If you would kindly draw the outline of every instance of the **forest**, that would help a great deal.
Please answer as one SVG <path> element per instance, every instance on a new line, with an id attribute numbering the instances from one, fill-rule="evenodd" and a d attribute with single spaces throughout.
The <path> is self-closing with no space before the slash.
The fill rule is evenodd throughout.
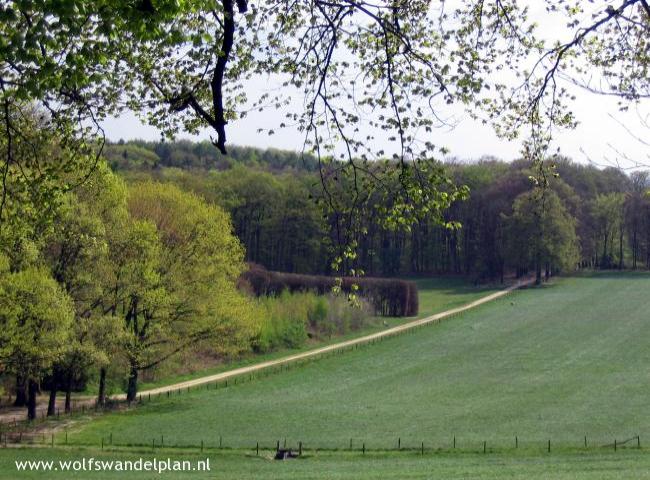
<path id="1" fill-rule="evenodd" d="M 413 276 L 436 273 L 466 275 L 478 281 L 501 280 L 508 274 L 522 275 L 540 266 L 544 275 L 581 268 L 611 269 L 650 268 L 650 198 L 646 194 L 650 181 L 647 171 L 638 171 L 627 174 L 616 168 L 600 168 L 561 157 L 552 160 L 556 177 L 552 179 L 542 215 L 544 223 L 535 222 L 536 208 L 531 197 L 535 191 L 530 163 L 523 160 L 509 163 L 488 156 L 473 162 L 451 161 L 444 164 L 445 171 L 455 184 L 467 186 L 469 194 L 451 205 L 444 213 L 443 224 L 436 218 L 422 218 L 410 229 L 383 228 L 369 216 L 360 230 L 367 232 L 359 237 L 356 267 L 373 276 Z M 207 169 L 203 160 L 208 143 L 179 142 L 175 144 L 128 142 L 111 144 L 105 149 L 109 163 L 124 177 L 133 181 L 145 178 L 174 184 L 220 206 L 231 214 L 236 236 L 244 243 L 246 261 L 264 265 L 267 269 L 286 272 L 331 274 L 332 245 L 336 243 L 332 218 L 312 199 L 319 194 L 320 184 L 310 156 L 302 163 L 300 155 L 277 151 L 235 150 L 245 155 L 230 167 L 218 162 Z M 538 245 L 534 239 L 542 237 L 541 228 L 546 228 L 543 243 Z"/>

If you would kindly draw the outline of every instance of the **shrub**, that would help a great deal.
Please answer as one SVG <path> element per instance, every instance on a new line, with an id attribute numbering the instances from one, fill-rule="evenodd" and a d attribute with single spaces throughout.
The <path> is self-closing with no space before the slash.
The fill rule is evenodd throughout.
<path id="1" fill-rule="evenodd" d="M 360 302 L 360 306 L 354 306 L 343 297 L 334 295 L 320 296 L 312 292 L 302 292 L 290 293 L 286 288 L 281 294 L 259 298 L 261 321 L 261 328 L 259 334 L 253 342 L 253 349 L 258 352 L 265 352 L 283 348 L 299 348 L 303 346 L 309 337 L 316 338 L 330 338 L 335 334 L 343 334 L 363 327 L 369 315 L 370 310 L 365 302 Z"/>

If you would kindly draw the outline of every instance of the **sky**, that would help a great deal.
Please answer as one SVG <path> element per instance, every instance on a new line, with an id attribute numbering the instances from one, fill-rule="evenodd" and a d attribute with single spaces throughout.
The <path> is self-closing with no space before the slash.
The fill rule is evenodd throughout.
<path id="1" fill-rule="evenodd" d="M 635 139 L 650 136 L 649 130 L 640 123 L 640 118 L 650 118 L 650 105 L 646 104 L 626 112 L 619 112 L 615 98 L 596 95 L 566 84 L 577 97 L 572 108 L 580 124 L 573 130 L 556 133 L 553 146 L 560 149 L 560 153 L 578 162 L 606 166 L 618 165 L 624 168 L 632 168 L 632 159 L 650 166 L 650 149 L 647 143 Z M 509 161 L 520 157 L 521 145 L 518 141 L 509 142 L 498 138 L 490 126 L 483 125 L 467 116 L 460 106 L 448 111 L 455 119 L 455 128 L 435 129 L 428 140 L 449 150 L 449 157 L 471 161 L 487 155 Z M 243 145 L 264 148 L 270 147 L 298 151 L 303 147 L 304 135 L 292 128 L 277 129 L 283 115 L 282 111 L 269 110 L 258 114 L 252 114 L 227 126 L 228 141 L 230 145 Z M 127 112 L 119 117 L 106 120 L 103 125 L 107 137 L 112 141 L 135 139 L 160 140 L 160 134 L 156 129 L 140 123 L 134 114 Z M 538 26 L 543 37 L 569 39 L 561 20 L 548 17 L 543 11 L 543 1 L 524 0 L 530 5 L 532 18 L 546 19 Z M 252 81 L 249 88 L 251 98 L 276 86 L 270 78 L 259 78 Z M 210 130 L 205 130 L 195 137 L 180 133 L 177 138 L 187 138 L 197 140 L 210 139 Z M 275 129 L 275 134 L 269 137 L 265 132 L 258 133 L 258 129 Z M 387 143 L 386 150 L 391 150 Z"/>

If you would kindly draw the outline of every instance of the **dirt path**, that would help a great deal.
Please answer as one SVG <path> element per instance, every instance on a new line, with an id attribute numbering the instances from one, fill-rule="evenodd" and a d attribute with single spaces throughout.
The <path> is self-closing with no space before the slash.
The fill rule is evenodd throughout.
<path id="1" fill-rule="evenodd" d="M 502 297 L 523 286 L 532 284 L 535 279 L 526 279 L 515 284 L 510 287 L 486 296 L 465 305 L 416 320 L 372 334 L 350 340 L 337 343 L 296 354 L 256 364 L 169 385 L 139 392 L 140 396 L 164 394 L 164 393 L 226 380 L 243 375 L 259 372 L 263 370 L 286 365 L 300 361 L 313 358 L 337 351 L 351 348 L 405 332 L 421 326 L 437 322 Z M 0 423 L 9 425 L 25 418 L 25 408 L 5 407 L 0 412 Z M 92 408 L 95 403 L 95 397 L 77 397 L 73 399 L 73 410 L 77 411 L 82 408 Z M 37 417 L 44 417 L 47 409 L 47 395 L 37 398 Z M 57 406 L 63 415 L 63 399 L 60 394 L 57 399 Z M 111 399 L 122 400 L 126 399 L 126 394 L 111 395 Z"/>
<path id="2" fill-rule="evenodd" d="M 172 391 L 203 385 L 257 372 L 274 367 L 282 366 L 299 361 L 316 357 L 339 350 L 348 349 L 357 345 L 361 345 L 398 334 L 408 330 L 432 323 L 436 323 L 444 319 L 484 304 L 504 296 L 521 287 L 533 284 L 535 279 L 528 279 L 518 282 L 507 288 L 481 298 L 465 305 L 410 322 L 369 335 L 315 349 L 277 359 L 264 362 L 182 382 L 139 392 L 140 396 L 161 394 Z M 126 394 L 120 394 L 110 397 L 117 400 L 122 400 L 126 398 Z"/>

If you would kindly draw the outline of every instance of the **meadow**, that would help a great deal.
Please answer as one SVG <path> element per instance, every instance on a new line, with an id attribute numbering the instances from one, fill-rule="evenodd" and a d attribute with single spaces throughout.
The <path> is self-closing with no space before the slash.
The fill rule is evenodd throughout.
<path id="1" fill-rule="evenodd" d="M 140 385 L 141 390 L 151 389 L 226 371 L 230 369 L 251 365 L 256 363 L 306 351 L 318 347 L 367 335 L 411 321 L 413 318 L 397 317 L 371 317 L 361 329 L 327 339 L 307 342 L 302 348 L 284 348 L 264 354 L 250 354 L 209 366 L 205 366 L 205 359 L 192 358 L 189 353 L 172 358 L 161 370 L 154 380 L 144 380 Z M 503 286 L 496 284 L 483 284 L 475 285 L 465 278 L 457 276 L 443 276 L 427 278 L 413 278 L 418 286 L 420 307 L 417 318 L 421 318 L 466 304 L 498 290 Z M 84 395 L 95 394 L 96 383 L 91 383 Z M 176 373 L 189 368 L 190 372 Z"/>
<path id="2" fill-rule="evenodd" d="M 419 447 L 423 441 L 428 448 L 450 448 L 454 437 L 460 450 L 479 451 L 485 440 L 491 447 L 508 448 L 517 440 L 521 448 L 534 447 L 542 450 L 548 439 L 561 448 L 581 447 L 586 436 L 590 446 L 606 446 L 639 435 L 642 441 L 650 438 L 650 421 L 645 414 L 648 394 L 648 366 L 650 351 L 647 347 L 650 274 L 598 274 L 559 280 L 541 288 L 523 290 L 449 320 L 354 351 L 341 354 L 228 388 L 205 389 L 157 400 L 126 413 L 109 414 L 69 430 L 69 443 L 97 445 L 111 435 L 115 444 L 197 445 L 251 448 L 258 442 L 271 449 L 278 440 L 294 447 L 301 441 L 306 448 L 348 449 L 351 440 L 356 449 L 364 442 L 369 450 Z"/>

